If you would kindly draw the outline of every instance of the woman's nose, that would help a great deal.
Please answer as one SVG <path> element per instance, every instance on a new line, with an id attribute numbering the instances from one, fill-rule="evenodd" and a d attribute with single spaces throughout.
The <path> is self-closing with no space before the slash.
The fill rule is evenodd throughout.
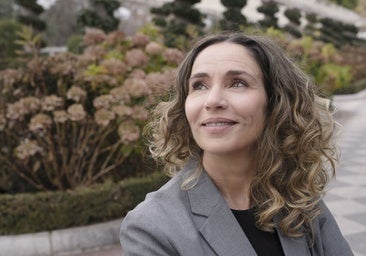
<path id="1" fill-rule="evenodd" d="M 205 109 L 208 110 L 223 109 L 227 108 L 227 100 L 226 100 L 224 92 L 219 88 L 215 87 L 211 87 L 213 88 L 210 88 L 207 94 L 204 104 Z"/>

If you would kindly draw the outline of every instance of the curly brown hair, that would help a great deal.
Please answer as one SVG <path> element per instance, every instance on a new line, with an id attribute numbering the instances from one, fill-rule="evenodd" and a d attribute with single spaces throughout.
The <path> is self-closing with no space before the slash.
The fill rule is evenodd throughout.
<path id="1" fill-rule="evenodd" d="M 320 97 L 316 87 L 311 80 L 287 55 L 285 51 L 269 38 L 258 36 L 249 36 L 242 33 L 220 33 L 204 37 L 188 53 L 178 69 L 174 91 L 171 98 L 168 102 L 162 102 L 153 110 L 152 120 L 147 127 L 147 132 L 150 143 L 150 151 L 155 159 L 161 161 L 168 175 L 172 176 L 192 157 L 201 159 L 202 151 L 193 139 L 185 113 L 185 103 L 188 93 L 188 81 L 193 63 L 200 52 L 208 46 L 222 42 L 229 42 L 241 45 L 250 51 L 260 67 L 263 74 L 268 103 L 266 114 L 266 126 L 258 142 L 258 169 L 251 186 L 251 197 L 257 207 L 257 226 L 263 230 L 273 231 L 276 226 L 285 234 L 293 237 L 300 236 L 306 233 L 313 235 L 312 222 L 319 213 L 318 203 L 325 191 L 326 186 L 330 179 L 335 173 L 335 164 L 338 156 L 336 147 L 333 140 L 336 126 L 325 100 Z M 192 187 L 202 171 L 201 165 L 185 181 L 186 189 Z M 278 222 L 273 220 L 280 215 Z"/>

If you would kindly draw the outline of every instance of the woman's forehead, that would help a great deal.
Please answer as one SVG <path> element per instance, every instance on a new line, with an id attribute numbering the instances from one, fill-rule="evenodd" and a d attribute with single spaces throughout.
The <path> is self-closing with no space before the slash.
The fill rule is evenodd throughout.
<path id="1" fill-rule="evenodd" d="M 197 73 L 217 72 L 221 72 L 225 73 L 231 70 L 243 71 L 255 75 L 261 75 L 261 71 L 259 66 L 256 60 L 253 56 L 251 52 L 245 47 L 239 44 L 230 42 L 221 42 L 209 46 L 202 50 L 197 56 L 192 65 L 191 76 Z"/>

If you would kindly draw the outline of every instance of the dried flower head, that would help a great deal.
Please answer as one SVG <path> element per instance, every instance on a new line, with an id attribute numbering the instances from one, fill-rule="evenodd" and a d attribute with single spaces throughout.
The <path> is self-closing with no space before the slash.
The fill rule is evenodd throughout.
<path id="1" fill-rule="evenodd" d="M 132 38 L 132 42 L 134 46 L 140 47 L 144 47 L 145 46 L 149 43 L 149 39 L 146 35 L 142 34 L 135 34 Z"/>
<path id="2" fill-rule="evenodd" d="M 164 47 L 160 44 L 156 42 L 151 42 L 146 45 L 145 50 L 149 55 L 158 55 L 162 53 L 164 49 Z"/>
<path id="3" fill-rule="evenodd" d="M 135 69 L 129 74 L 128 78 L 134 78 L 145 79 L 146 75 L 145 71 L 141 69 L 137 69 L 139 68 Z"/>
<path id="4" fill-rule="evenodd" d="M 179 50 L 175 48 L 167 48 L 163 53 L 163 57 L 168 63 L 176 65 L 179 65 L 180 63 L 183 59 L 183 53 Z"/>
<path id="5" fill-rule="evenodd" d="M 116 115 L 114 112 L 104 109 L 100 109 L 96 111 L 94 116 L 95 122 L 99 125 L 106 127 L 111 121 L 115 119 Z"/>
<path id="6" fill-rule="evenodd" d="M 55 110 L 57 111 L 53 111 L 54 122 L 59 123 L 65 123 L 69 118 L 69 116 L 67 112 L 63 110 Z"/>
<path id="7" fill-rule="evenodd" d="M 93 101 L 93 103 L 94 107 L 98 109 L 103 108 L 108 109 L 113 102 L 114 102 L 114 99 L 112 95 L 106 94 L 95 98 Z"/>
<path id="8" fill-rule="evenodd" d="M 119 116 L 124 117 L 128 117 L 133 115 L 133 109 L 131 107 L 124 105 L 117 105 L 112 107 L 112 111 L 118 115 Z"/>
<path id="9" fill-rule="evenodd" d="M 94 28 L 88 28 L 87 27 L 86 32 L 83 38 L 83 43 L 85 46 L 94 45 L 98 44 L 102 42 L 106 39 L 106 35 L 102 30 Z"/>
<path id="10" fill-rule="evenodd" d="M 106 42 L 110 45 L 117 45 L 124 41 L 125 39 L 125 34 L 121 31 L 114 31 L 110 33 L 108 33 L 106 38 L 105 41 Z"/>
<path id="11" fill-rule="evenodd" d="M 145 53 L 145 52 L 140 49 L 133 49 L 131 50 L 126 52 L 125 57 L 125 61 L 128 66 L 133 67 L 145 67 L 149 60 L 149 58 Z"/>
<path id="12" fill-rule="evenodd" d="M 126 120 L 126 121 L 121 123 L 118 128 L 118 133 L 121 140 L 121 142 L 128 144 L 129 143 L 137 141 L 140 137 L 140 129 L 137 125 L 136 126 L 132 120 Z"/>
<path id="13" fill-rule="evenodd" d="M 42 148 L 38 145 L 36 141 L 27 139 L 26 139 L 20 143 L 20 145 L 15 148 L 15 155 L 18 159 L 23 160 L 27 159 L 29 157 L 34 155 L 39 152 L 42 152 Z"/>
<path id="14" fill-rule="evenodd" d="M 84 119 L 87 115 L 87 114 L 84 109 L 82 105 L 80 104 L 74 104 L 70 106 L 69 106 L 67 110 L 67 112 L 71 121 L 80 121 Z"/>
<path id="15" fill-rule="evenodd" d="M 63 99 L 60 97 L 55 96 L 57 95 L 52 95 L 44 97 L 41 103 L 42 107 L 42 110 L 47 111 L 52 111 L 59 107 L 63 105 Z"/>
<path id="16" fill-rule="evenodd" d="M 149 115 L 149 113 L 147 109 L 143 106 L 133 106 L 132 111 L 133 109 L 133 115 L 134 119 L 140 120 L 142 121 L 146 121 L 148 119 Z"/>
<path id="17" fill-rule="evenodd" d="M 71 99 L 77 102 L 81 102 L 79 101 L 82 100 L 86 98 L 87 92 L 81 88 L 77 86 L 73 86 L 68 90 L 66 95 L 67 99 Z"/>
<path id="18" fill-rule="evenodd" d="M 21 101 L 20 101 L 10 104 L 7 105 L 7 109 L 6 116 L 8 119 L 15 120 L 23 120 L 24 116 L 28 113 L 28 111 L 24 106 Z"/>
<path id="19" fill-rule="evenodd" d="M 26 111 L 26 113 L 32 113 L 39 110 L 41 106 L 41 100 L 35 97 L 31 96 L 30 97 L 26 97 L 21 99 L 20 101 Z"/>
<path id="20" fill-rule="evenodd" d="M 86 48 L 83 53 L 79 58 L 82 62 L 92 64 L 97 60 L 101 59 L 106 53 L 107 52 L 105 48 L 101 45 L 91 45 Z"/>
<path id="21" fill-rule="evenodd" d="M 167 92 L 173 83 L 175 73 L 175 69 L 171 69 L 169 70 L 168 70 L 163 73 L 158 72 L 150 73 L 146 76 L 146 82 L 151 89 L 153 93 L 160 95 L 161 95 Z"/>
<path id="22" fill-rule="evenodd" d="M 108 59 L 101 62 L 101 65 L 104 66 L 107 71 L 110 75 L 124 75 L 127 69 L 127 67 L 125 63 L 117 59 Z"/>
<path id="23" fill-rule="evenodd" d="M 39 75 L 41 76 L 43 72 L 46 68 L 47 64 L 47 60 L 43 58 L 31 58 L 27 63 L 27 69 L 34 75 Z"/>
<path id="24" fill-rule="evenodd" d="M 56 55 L 49 56 L 49 61 L 51 65 L 50 68 L 50 73 L 56 75 L 56 74 L 64 76 L 72 76 L 76 74 L 78 70 L 77 68 L 79 63 L 79 60 L 77 55 L 72 54 L 68 52 L 63 52 L 65 53 L 54 54 Z"/>
<path id="25" fill-rule="evenodd" d="M 6 93 L 13 87 L 14 83 L 15 83 L 21 79 L 22 75 L 20 70 L 10 69 L 7 69 L 0 71 L 0 81 L 2 84 L 2 93 L 4 94 Z"/>
<path id="26" fill-rule="evenodd" d="M 41 113 L 40 113 L 31 118 L 30 122 L 28 126 L 30 131 L 36 132 L 39 131 L 43 131 L 49 128 L 52 124 L 52 120 L 48 115 Z"/>
<path id="27" fill-rule="evenodd" d="M 130 96 L 127 89 L 123 86 L 118 86 L 120 87 L 113 88 L 109 93 L 113 98 L 113 102 L 118 102 L 121 104 L 125 103 L 129 103 L 130 101 Z"/>
<path id="28" fill-rule="evenodd" d="M 129 78 L 130 79 L 126 79 L 123 85 L 127 90 L 127 91 L 131 97 L 132 98 L 140 98 L 150 93 L 150 89 L 144 79 L 132 78 L 133 79 Z"/>

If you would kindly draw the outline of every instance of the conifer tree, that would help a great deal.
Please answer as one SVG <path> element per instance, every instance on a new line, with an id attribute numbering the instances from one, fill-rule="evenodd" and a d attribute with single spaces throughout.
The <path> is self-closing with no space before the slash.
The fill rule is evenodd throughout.
<path id="1" fill-rule="evenodd" d="M 277 3 L 273 1 L 267 1 L 269 2 L 264 2 L 262 5 L 257 8 L 257 11 L 264 14 L 265 16 L 266 17 L 258 22 L 264 27 L 272 27 L 276 28 L 278 27 L 277 20 L 278 20 L 276 16 L 275 18 L 275 15 L 279 10 Z"/>
<path id="2" fill-rule="evenodd" d="M 44 31 L 47 27 L 45 22 L 39 18 L 39 16 L 43 11 L 44 13 L 44 8 L 36 2 L 38 1 L 36 0 L 15 0 L 15 3 L 21 7 L 22 7 L 22 9 L 20 13 L 17 17 L 17 19 L 20 23 L 31 26 L 36 30 L 39 31 Z"/>
<path id="3" fill-rule="evenodd" d="M 221 2 L 227 9 L 223 14 L 223 18 L 220 22 L 221 28 L 225 30 L 238 30 L 240 29 L 240 25 L 244 25 L 248 22 L 247 21 L 244 15 L 242 15 L 241 11 L 246 4 L 247 4 L 247 0 L 221 0 Z"/>
<path id="4" fill-rule="evenodd" d="M 156 16 L 153 19 L 153 21 L 157 26 L 161 27 L 165 39 L 165 43 L 169 46 L 181 48 L 185 46 L 183 41 L 186 39 L 189 40 L 193 36 L 188 29 L 189 26 L 194 26 L 196 30 L 196 33 L 201 34 L 204 25 L 203 21 L 203 16 L 197 8 L 193 7 L 193 5 L 200 2 L 200 0 L 175 0 L 175 1 L 166 3 L 159 8 L 152 8 L 150 12 Z"/>
<path id="5" fill-rule="evenodd" d="M 284 28 L 284 30 L 288 31 L 289 33 L 298 38 L 299 38 L 303 35 L 302 34 L 299 29 L 299 27 L 301 23 L 301 13 L 299 9 L 295 8 L 290 8 L 285 10 L 284 14 L 289 20 L 289 24 L 287 24 Z"/>
<path id="6" fill-rule="evenodd" d="M 80 27 L 92 27 L 101 29 L 105 31 L 105 32 L 109 32 L 113 31 L 117 29 L 119 25 L 119 20 L 114 15 L 114 11 L 120 7 L 120 2 L 117 0 L 90 0 L 91 7 L 89 9 L 85 9 L 81 11 L 77 18 L 77 22 Z"/>

